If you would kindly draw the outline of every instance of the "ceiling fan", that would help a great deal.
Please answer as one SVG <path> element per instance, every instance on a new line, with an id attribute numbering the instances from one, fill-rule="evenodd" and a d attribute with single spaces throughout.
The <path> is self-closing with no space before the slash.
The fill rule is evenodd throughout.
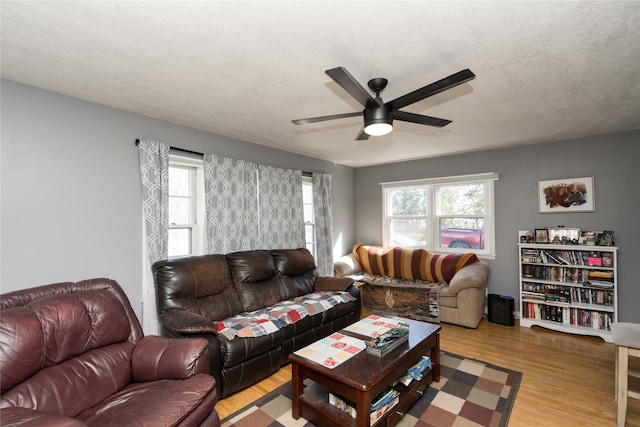
<path id="1" fill-rule="evenodd" d="M 368 86 L 375 94 L 375 98 L 370 95 L 344 67 L 338 67 L 324 71 L 331 78 L 354 98 L 364 107 L 363 111 L 292 120 L 294 124 L 298 125 L 364 115 L 364 124 L 355 140 L 365 140 L 372 136 L 380 136 L 391 132 L 393 120 L 397 120 L 438 127 L 443 127 L 450 123 L 450 120 L 443 119 L 401 111 L 399 109 L 446 90 L 462 84 L 475 78 L 475 74 L 468 69 L 463 70 L 383 104 L 380 94 L 387 86 L 388 80 L 384 78 L 376 78 L 369 80 Z"/>

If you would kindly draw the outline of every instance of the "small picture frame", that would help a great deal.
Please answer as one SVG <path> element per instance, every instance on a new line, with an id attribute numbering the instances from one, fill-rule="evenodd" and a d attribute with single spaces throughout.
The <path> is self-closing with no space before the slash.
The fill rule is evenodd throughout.
<path id="1" fill-rule="evenodd" d="M 548 229 L 535 229 L 535 243 L 547 243 L 549 242 L 549 238 Z"/>
<path id="2" fill-rule="evenodd" d="M 602 266 L 611 267 L 613 267 L 613 254 L 609 252 L 605 252 L 601 254 L 602 260 Z"/>
<path id="3" fill-rule="evenodd" d="M 611 246 L 613 243 L 613 231 L 609 231 L 605 230 L 604 232 L 603 230 L 599 243 L 600 246 Z"/>

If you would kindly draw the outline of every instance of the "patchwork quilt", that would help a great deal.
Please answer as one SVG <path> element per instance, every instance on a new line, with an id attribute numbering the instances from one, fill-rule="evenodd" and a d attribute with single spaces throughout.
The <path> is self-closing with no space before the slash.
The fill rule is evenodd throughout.
<path id="1" fill-rule="evenodd" d="M 355 297 L 346 292 L 318 292 L 294 298 L 290 300 L 282 301 L 272 306 L 251 312 L 240 314 L 215 323 L 220 334 L 228 339 L 252 337 L 267 335 L 296 322 L 305 317 L 314 315 L 325 311 L 339 304 L 354 301 Z"/>

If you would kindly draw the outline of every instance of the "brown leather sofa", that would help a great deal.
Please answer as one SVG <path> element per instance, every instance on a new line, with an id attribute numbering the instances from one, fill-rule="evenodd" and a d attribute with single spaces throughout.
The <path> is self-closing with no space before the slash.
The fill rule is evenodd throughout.
<path id="1" fill-rule="evenodd" d="M 217 397 L 214 378 L 208 375 L 210 358 L 205 339 L 180 340 L 154 336 L 145 336 L 124 292 L 115 281 L 107 279 L 93 279 L 74 283 L 58 283 L 0 295 L 0 423 L 4 426 L 26 425 L 31 426 L 221 426 L 214 407 Z"/>
<path id="2" fill-rule="evenodd" d="M 288 250 L 260 250 L 200 256 L 159 261 L 152 266 L 157 292 L 159 316 L 165 334 L 174 337 L 205 337 L 208 341 L 212 359 L 210 372 L 216 379 L 220 397 L 225 397 L 268 376 L 287 363 L 289 354 L 360 319 L 360 294 L 352 279 L 318 276 L 313 256 L 305 249 Z M 346 298 L 345 292 L 352 296 L 351 301 L 339 303 L 321 312 L 305 316 L 265 335 L 257 336 L 228 336 L 219 329 L 223 320 L 235 317 L 246 317 L 258 310 L 277 307 L 327 290 L 326 295 L 339 294 Z"/>

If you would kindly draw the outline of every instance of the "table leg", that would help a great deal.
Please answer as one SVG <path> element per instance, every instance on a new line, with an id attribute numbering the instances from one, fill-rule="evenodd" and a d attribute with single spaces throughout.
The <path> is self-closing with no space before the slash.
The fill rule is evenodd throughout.
<path id="1" fill-rule="evenodd" d="M 301 417 L 301 408 L 299 404 L 299 399 L 302 394 L 304 385 L 303 384 L 303 378 L 299 374 L 298 365 L 294 362 L 291 363 L 292 375 L 292 417 L 297 420 Z"/>
<path id="2" fill-rule="evenodd" d="M 439 332 L 435 337 L 435 346 L 431 350 L 431 358 L 433 369 L 434 369 L 433 374 L 433 382 L 440 382 L 440 357 Z"/>
<path id="3" fill-rule="evenodd" d="M 356 395 L 356 413 L 357 411 L 356 426 L 359 427 L 366 427 L 370 426 L 370 416 L 371 394 L 369 390 L 364 392 L 358 392 Z"/>

